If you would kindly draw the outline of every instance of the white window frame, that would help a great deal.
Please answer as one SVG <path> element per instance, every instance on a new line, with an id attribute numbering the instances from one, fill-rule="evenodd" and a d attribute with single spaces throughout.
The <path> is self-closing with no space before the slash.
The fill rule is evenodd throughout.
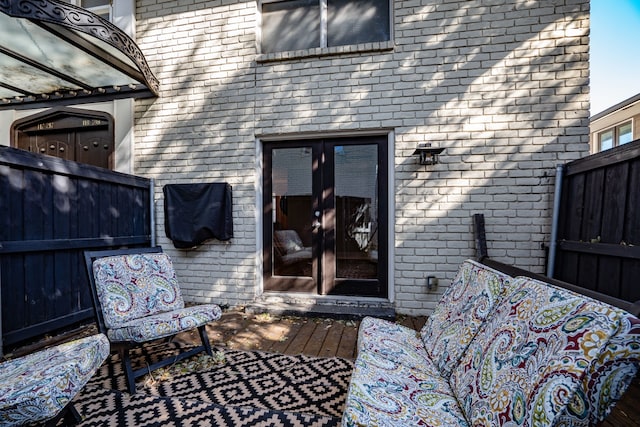
<path id="1" fill-rule="evenodd" d="M 109 21 L 113 23 L 113 0 L 109 0 L 108 4 L 106 5 L 88 8 L 83 8 L 97 15 L 100 15 L 106 12 Z M 81 2 L 83 0 L 64 0 L 69 3 L 82 8 Z"/>
<path id="2" fill-rule="evenodd" d="M 320 4 L 320 45 L 311 49 L 328 49 L 328 0 L 318 0 Z M 257 5 L 257 28 L 256 33 L 257 37 L 257 50 L 259 54 L 262 54 L 262 14 L 263 4 L 278 3 L 286 0 L 258 0 Z M 388 0 L 389 20 L 389 40 L 375 43 L 386 43 L 390 42 L 394 39 L 393 18 L 393 0 Z"/>
<path id="3" fill-rule="evenodd" d="M 597 132 L 596 139 L 598 150 L 598 152 L 603 151 L 601 138 L 604 133 L 611 131 L 613 131 L 613 144 L 611 148 L 614 148 L 620 146 L 620 134 L 619 129 L 623 126 L 629 124 L 631 127 L 631 141 L 633 141 L 637 138 L 634 134 L 634 120 L 635 119 L 631 118 L 620 122 L 601 130 L 602 131 Z"/>

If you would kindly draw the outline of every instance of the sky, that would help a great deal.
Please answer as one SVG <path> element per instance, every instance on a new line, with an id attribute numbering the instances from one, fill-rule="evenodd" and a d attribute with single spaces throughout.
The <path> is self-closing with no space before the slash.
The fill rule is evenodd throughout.
<path id="1" fill-rule="evenodd" d="M 640 0 L 591 0 L 590 63 L 590 73 L 591 115 L 596 114 L 614 105 L 640 93 Z"/>

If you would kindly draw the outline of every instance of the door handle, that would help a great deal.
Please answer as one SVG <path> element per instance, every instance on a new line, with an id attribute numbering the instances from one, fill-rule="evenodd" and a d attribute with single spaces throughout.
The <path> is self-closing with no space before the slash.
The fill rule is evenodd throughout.
<path id="1" fill-rule="evenodd" d="M 314 213 L 314 216 L 315 218 L 312 224 L 312 228 L 313 230 L 317 230 L 321 227 L 321 223 L 319 220 L 321 214 L 320 211 L 316 210 Z"/>

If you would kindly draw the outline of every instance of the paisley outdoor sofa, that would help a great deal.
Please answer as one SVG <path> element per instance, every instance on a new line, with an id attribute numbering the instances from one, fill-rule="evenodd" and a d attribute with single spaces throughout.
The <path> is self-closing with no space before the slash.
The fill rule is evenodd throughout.
<path id="1" fill-rule="evenodd" d="M 562 426 L 573 427 L 595 425 L 607 416 L 635 376 L 640 364 L 640 320 L 627 312 L 591 298 L 527 277 L 513 277 L 468 259 L 463 264 L 435 310 L 419 333 L 400 325 L 376 318 L 365 318 L 360 325 L 356 366 L 351 380 L 342 426 Z"/>

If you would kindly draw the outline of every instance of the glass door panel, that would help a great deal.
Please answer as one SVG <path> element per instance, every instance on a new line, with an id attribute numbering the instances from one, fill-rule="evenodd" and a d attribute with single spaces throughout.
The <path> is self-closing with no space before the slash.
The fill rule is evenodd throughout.
<path id="1" fill-rule="evenodd" d="M 264 168 L 264 214 L 263 218 L 264 238 L 263 260 L 264 266 L 264 288 L 268 291 L 306 292 L 311 293 L 317 291 L 317 273 L 319 266 L 315 249 L 319 227 L 319 219 L 313 215 L 317 210 L 317 201 L 314 190 L 318 176 L 314 171 L 317 167 L 317 149 L 311 144 L 299 145 L 271 143 L 265 145 Z"/>
<path id="2" fill-rule="evenodd" d="M 272 244 L 273 274 L 279 276 L 312 276 L 312 232 L 311 213 L 313 209 L 312 186 L 312 150 L 309 146 L 300 148 L 280 148 L 272 150 L 272 214 L 273 246 Z"/>
<path id="3" fill-rule="evenodd" d="M 335 249 L 336 267 L 336 278 L 361 279 L 378 279 L 378 273 L 378 154 L 376 145 L 339 145 L 334 147 L 334 183 L 336 229 Z"/>

